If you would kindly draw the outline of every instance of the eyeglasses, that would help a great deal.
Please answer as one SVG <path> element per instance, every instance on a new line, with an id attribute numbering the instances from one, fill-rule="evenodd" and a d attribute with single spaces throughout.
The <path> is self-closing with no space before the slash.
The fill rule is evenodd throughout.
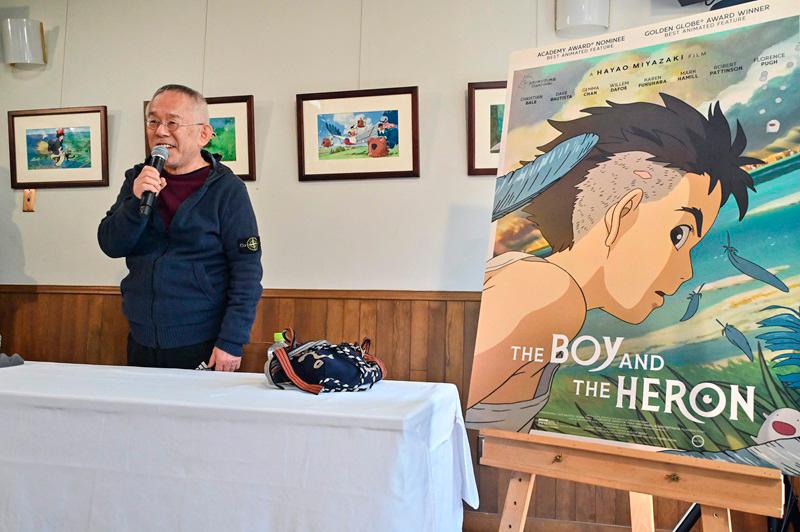
<path id="1" fill-rule="evenodd" d="M 205 125 L 205 123 L 182 124 L 178 122 L 173 120 L 169 120 L 165 122 L 155 119 L 149 119 L 145 121 L 146 128 L 153 131 L 157 130 L 162 124 L 163 124 L 169 132 L 173 132 L 182 127 L 198 125 Z"/>

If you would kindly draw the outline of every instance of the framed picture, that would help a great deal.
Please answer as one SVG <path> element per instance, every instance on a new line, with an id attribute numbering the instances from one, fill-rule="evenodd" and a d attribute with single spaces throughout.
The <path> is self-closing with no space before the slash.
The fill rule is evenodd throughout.
<path id="1" fill-rule="evenodd" d="M 307 94 L 297 95 L 298 164 L 300 181 L 388 178 L 419 177 L 418 116 L 418 87 L 379 89 Z"/>
<path id="2" fill-rule="evenodd" d="M 468 83 L 468 175 L 496 175 L 499 162 L 500 146 L 503 124 L 506 90 L 506 81 Z"/>
<path id="3" fill-rule="evenodd" d="M 254 181 L 256 177 L 255 162 L 254 119 L 253 95 L 241 96 L 207 97 L 210 124 L 214 131 L 214 135 L 205 148 L 209 152 L 221 155 L 221 161 L 244 181 Z M 148 101 L 144 101 L 144 108 L 146 116 Z M 146 130 L 145 132 L 145 146 L 147 150 Z"/>
<path id="4" fill-rule="evenodd" d="M 254 121 L 253 98 L 252 94 L 244 96 L 214 97 L 206 98 L 208 104 L 210 124 L 214 130 L 214 136 L 205 149 L 212 153 L 217 153 L 222 156 L 221 161 L 232 169 L 242 180 L 251 181 L 256 180 L 255 159 Z"/>
<path id="5" fill-rule="evenodd" d="M 17 189 L 51 188 L 91 186 L 108 186 L 107 113 L 106 106 L 81 107 L 9 111 L 8 116 L 11 187 Z"/>

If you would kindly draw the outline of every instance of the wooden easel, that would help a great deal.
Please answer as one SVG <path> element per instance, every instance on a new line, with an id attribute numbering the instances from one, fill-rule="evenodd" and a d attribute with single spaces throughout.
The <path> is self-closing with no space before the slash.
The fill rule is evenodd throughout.
<path id="1" fill-rule="evenodd" d="M 775 469 L 743 465 L 636 449 L 601 441 L 590 441 L 543 434 L 523 434 L 491 429 L 480 430 L 481 464 L 513 471 L 501 518 L 500 532 L 523 532 L 536 475 L 629 491 L 632 532 L 654 532 L 653 496 L 657 496 L 701 504 L 703 532 L 731 532 L 730 509 L 756 514 L 780 517 L 783 511 L 784 490 L 781 472 Z"/>

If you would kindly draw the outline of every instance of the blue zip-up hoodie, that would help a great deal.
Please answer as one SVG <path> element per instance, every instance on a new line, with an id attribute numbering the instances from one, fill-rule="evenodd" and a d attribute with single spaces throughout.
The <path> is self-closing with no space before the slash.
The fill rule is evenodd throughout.
<path id="1" fill-rule="evenodd" d="M 202 186 L 181 203 L 168 229 L 155 209 L 149 218 L 139 216 L 140 201 L 132 193 L 132 184 L 144 165 L 140 164 L 128 170 L 116 201 L 99 225 L 98 238 L 101 249 L 111 258 L 125 257 L 129 273 L 121 282 L 123 309 L 129 321 L 131 336 L 140 344 L 151 347 L 169 348 L 190 345 L 216 338 L 216 346 L 233 355 L 241 355 L 243 344 L 247 343 L 262 289 L 261 250 L 255 216 L 245 185 L 231 170 L 206 151 L 201 154 L 211 166 L 209 176 Z"/>

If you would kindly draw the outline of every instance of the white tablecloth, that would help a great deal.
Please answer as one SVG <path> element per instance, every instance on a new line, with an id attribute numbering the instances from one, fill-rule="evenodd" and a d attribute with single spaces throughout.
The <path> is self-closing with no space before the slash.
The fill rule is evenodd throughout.
<path id="1" fill-rule="evenodd" d="M 298 391 L 270 389 L 263 375 L 29 362 L 21 366 L 0 369 L 0 530 L 49 531 L 326 531 L 430 531 L 461 530 L 463 515 L 461 499 L 477 508 L 478 498 L 456 387 L 446 384 L 384 381 L 368 392 L 313 395 Z"/>

